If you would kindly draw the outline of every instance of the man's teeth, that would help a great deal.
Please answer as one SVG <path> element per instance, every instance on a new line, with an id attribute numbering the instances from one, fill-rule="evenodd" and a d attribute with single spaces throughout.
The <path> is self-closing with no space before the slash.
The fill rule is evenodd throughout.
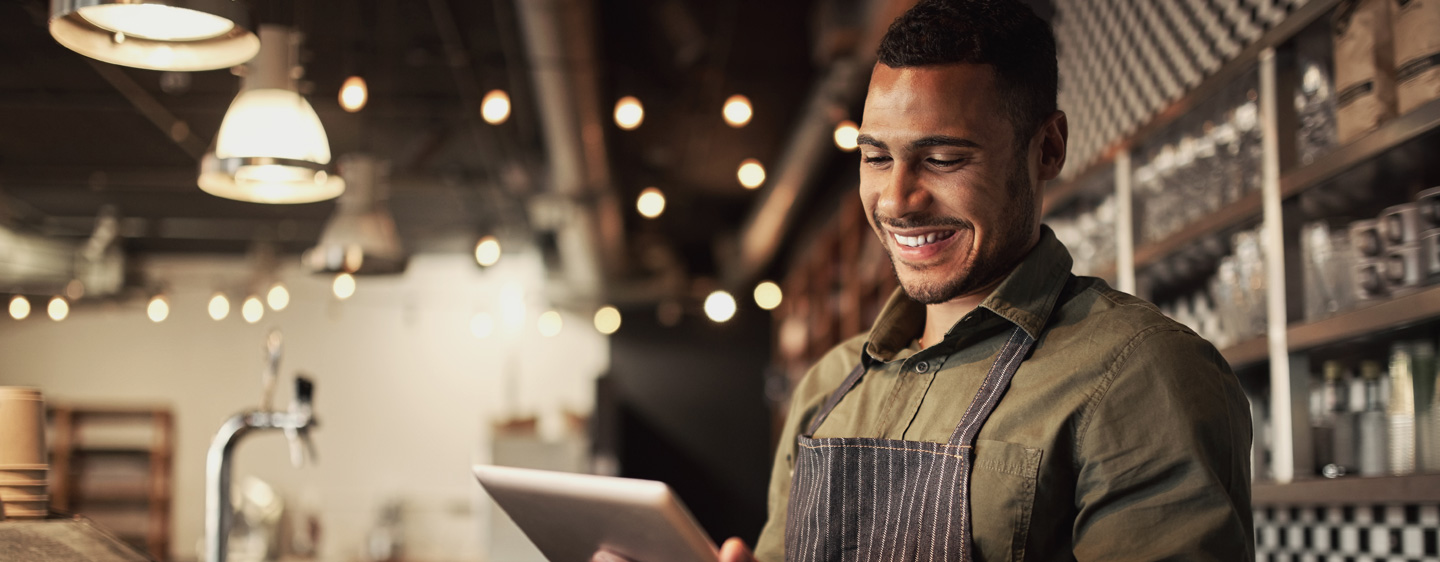
<path id="1" fill-rule="evenodd" d="M 947 237 L 939 233 L 932 233 L 916 236 L 905 236 L 892 233 L 897 243 L 911 247 L 918 247 L 930 244 Z"/>

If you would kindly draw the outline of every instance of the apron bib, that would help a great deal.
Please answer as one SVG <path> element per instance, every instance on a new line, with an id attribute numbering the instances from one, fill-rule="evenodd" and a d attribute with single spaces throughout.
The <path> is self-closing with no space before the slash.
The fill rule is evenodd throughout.
<path id="1" fill-rule="evenodd" d="M 1012 377 L 1035 342 L 1028 334 L 1016 326 L 947 443 L 939 443 L 871 438 L 813 438 L 814 432 L 864 374 L 864 363 L 856 367 L 820 409 L 806 432 L 799 436 L 785 533 L 786 561 L 809 562 L 941 560 L 968 562 L 973 559 L 969 493 L 976 435 L 1009 386 Z"/>

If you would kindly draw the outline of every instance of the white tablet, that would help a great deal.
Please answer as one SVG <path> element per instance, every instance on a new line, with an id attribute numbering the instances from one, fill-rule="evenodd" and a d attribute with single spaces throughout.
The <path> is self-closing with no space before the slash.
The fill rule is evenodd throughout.
<path id="1" fill-rule="evenodd" d="M 483 465 L 474 465 L 473 470 L 481 485 L 551 562 L 586 562 L 601 548 L 638 562 L 718 562 L 717 548 L 666 484 L 654 481 Z"/>

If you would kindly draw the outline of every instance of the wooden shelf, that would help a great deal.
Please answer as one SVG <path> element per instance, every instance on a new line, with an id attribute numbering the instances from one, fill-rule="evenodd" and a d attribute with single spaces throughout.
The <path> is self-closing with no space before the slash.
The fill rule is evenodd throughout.
<path id="1" fill-rule="evenodd" d="M 1378 302 L 1317 321 L 1303 324 L 1292 324 L 1287 330 L 1288 347 L 1291 352 L 1300 351 L 1361 336 L 1404 327 L 1435 318 L 1440 317 L 1440 286 L 1426 288 L 1416 293 Z"/>
<path id="2" fill-rule="evenodd" d="M 1220 350 L 1221 354 L 1233 369 L 1237 369 L 1259 363 L 1268 359 L 1269 355 L 1269 343 L 1268 338 L 1262 335 L 1239 343 Z"/>
<path id="3" fill-rule="evenodd" d="M 1418 474 L 1401 476 L 1365 477 L 1350 476 L 1334 479 L 1322 479 L 1300 480 L 1288 484 L 1258 483 L 1252 485 L 1252 505 L 1259 507 L 1266 506 L 1290 506 L 1395 503 L 1408 503 L 1440 501 L 1440 474 Z"/>
<path id="4" fill-rule="evenodd" d="M 1281 196 L 1286 198 L 1323 183 L 1404 143 L 1440 128 L 1440 100 L 1433 100 L 1384 124 L 1377 129 L 1349 143 L 1339 147 L 1308 165 L 1295 169 L 1281 177 Z"/>
<path id="5" fill-rule="evenodd" d="M 1257 190 L 1246 194 L 1239 199 L 1191 223 L 1173 234 L 1158 241 L 1138 246 L 1135 251 L 1135 268 L 1139 269 L 1158 262 L 1204 237 L 1235 226 L 1248 220 L 1259 219 L 1262 209 L 1262 193 Z"/>

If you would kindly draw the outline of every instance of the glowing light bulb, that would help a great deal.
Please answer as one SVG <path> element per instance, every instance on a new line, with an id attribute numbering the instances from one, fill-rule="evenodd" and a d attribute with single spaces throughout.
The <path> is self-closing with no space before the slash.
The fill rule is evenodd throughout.
<path id="1" fill-rule="evenodd" d="M 213 320 L 219 321 L 225 319 L 229 314 L 231 306 L 227 297 L 222 293 L 216 293 L 210 300 L 208 304 L 208 313 Z"/>
<path id="2" fill-rule="evenodd" d="M 748 189 L 756 189 L 764 183 L 766 176 L 764 168 L 759 161 L 753 158 L 749 158 L 742 162 L 737 172 L 737 177 L 742 185 Z"/>
<path id="3" fill-rule="evenodd" d="M 619 310 L 612 306 L 606 306 L 598 309 L 594 316 L 594 325 L 598 332 L 605 335 L 609 335 L 614 333 L 620 328 L 622 319 Z"/>
<path id="4" fill-rule="evenodd" d="M 477 244 L 475 251 L 475 258 L 478 264 L 485 267 L 491 266 L 497 263 L 501 256 L 502 250 L 499 241 L 493 236 L 484 236 Z"/>
<path id="5" fill-rule="evenodd" d="M 242 305 L 242 316 L 247 323 L 253 324 L 258 322 L 263 318 L 264 312 L 264 305 L 258 297 L 251 296 L 246 298 Z"/>
<path id="6" fill-rule="evenodd" d="M 11 300 L 9 304 L 9 312 L 12 318 L 16 320 L 22 320 L 28 317 L 31 311 L 31 306 L 29 302 L 24 296 L 16 295 Z"/>
<path id="7" fill-rule="evenodd" d="M 368 88 L 364 79 L 359 76 L 351 76 L 343 82 L 339 95 L 339 102 L 342 108 L 346 111 L 352 113 L 358 112 L 365 106 L 368 99 Z"/>
<path id="8" fill-rule="evenodd" d="M 507 120 L 511 109 L 510 99 L 505 91 L 496 89 L 487 93 L 482 100 L 481 111 L 482 118 L 488 123 L 494 125 L 499 125 Z"/>
<path id="9" fill-rule="evenodd" d="M 643 107 L 638 99 L 632 96 L 626 96 L 617 101 L 614 112 L 614 117 L 617 124 L 621 129 L 628 130 L 632 130 L 638 127 L 642 124 L 644 117 L 644 111 Z"/>
<path id="10" fill-rule="evenodd" d="M 266 297 L 266 301 L 272 310 L 277 311 L 284 310 L 288 305 L 290 301 L 290 296 L 285 286 L 281 283 L 276 282 L 268 291 Z"/>
<path id="11" fill-rule="evenodd" d="M 754 298 L 757 305 L 766 310 L 772 310 L 779 306 L 783 299 L 783 294 L 781 289 L 776 283 L 769 281 L 764 281 L 757 285 L 754 291 Z"/>
<path id="12" fill-rule="evenodd" d="M 737 308 L 737 304 L 734 298 L 728 292 L 722 291 L 713 291 L 706 299 L 703 306 L 706 314 L 712 321 L 719 323 L 725 322 L 732 318 L 736 312 Z"/>
<path id="13" fill-rule="evenodd" d="M 845 151 L 854 151 L 858 146 L 858 127 L 853 121 L 845 120 L 838 124 L 833 135 L 835 144 L 841 149 Z"/>
<path id="14" fill-rule="evenodd" d="M 537 321 L 537 327 L 540 333 L 546 337 L 553 337 L 559 334 L 562 328 L 563 322 L 561 315 L 557 311 L 551 310 L 541 314 Z"/>
<path id="15" fill-rule="evenodd" d="M 70 309 L 68 302 L 62 297 L 56 296 L 51 299 L 47 307 L 47 312 L 51 319 L 57 321 L 63 320 L 68 316 Z"/>
<path id="16" fill-rule="evenodd" d="M 494 330 L 494 319 L 489 313 L 481 312 L 472 316 L 470 323 L 470 331 L 474 337 L 483 339 L 491 335 Z"/>
<path id="17" fill-rule="evenodd" d="M 652 187 L 646 187 L 641 193 L 637 199 L 637 209 L 642 216 L 653 219 L 659 216 L 663 213 L 666 203 L 664 195 L 658 188 Z"/>
<path id="18" fill-rule="evenodd" d="M 158 323 L 163 321 L 168 317 L 170 310 L 167 299 L 165 297 L 157 295 L 150 300 L 147 306 L 147 315 L 152 322 Z"/>
<path id="19" fill-rule="evenodd" d="M 354 295 L 357 284 L 355 278 L 350 273 L 340 273 L 335 278 L 332 284 L 332 289 L 333 293 L 338 299 L 343 300 L 347 299 Z"/>
<path id="20" fill-rule="evenodd" d="M 724 104 L 722 111 L 726 123 L 733 127 L 737 128 L 745 126 L 751 119 L 753 115 L 753 109 L 747 97 L 737 94 L 729 97 Z"/>

